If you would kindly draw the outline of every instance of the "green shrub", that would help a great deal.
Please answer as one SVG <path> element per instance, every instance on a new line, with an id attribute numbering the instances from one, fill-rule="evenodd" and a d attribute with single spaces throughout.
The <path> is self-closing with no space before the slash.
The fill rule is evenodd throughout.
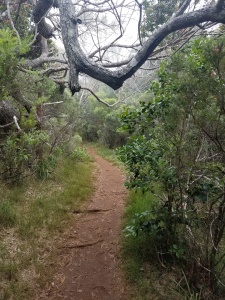
<path id="1" fill-rule="evenodd" d="M 175 266 L 181 264 L 191 290 L 200 292 L 199 287 L 202 287 L 202 294 L 204 299 L 208 299 L 205 295 L 209 292 L 216 296 L 223 293 L 222 288 L 225 278 L 223 260 L 225 253 L 225 192 L 224 161 L 225 135 L 224 131 L 225 123 L 224 113 L 225 83 L 225 38 L 196 39 L 183 51 L 173 56 L 171 62 L 163 63 L 158 73 L 158 79 L 150 84 L 149 102 L 141 102 L 139 108 L 131 110 L 127 109 L 122 116 L 125 128 L 129 130 L 133 135 L 125 146 L 118 151 L 120 158 L 128 168 L 130 176 L 126 185 L 131 189 L 146 191 L 153 193 L 158 199 L 158 205 L 155 211 L 150 210 L 147 214 L 144 210 L 134 217 L 133 223 L 129 225 L 128 229 L 132 235 L 145 232 L 153 239 L 155 248 L 160 264 L 169 265 L 173 262 Z"/>
<path id="2" fill-rule="evenodd" d="M 81 147 L 76 148 L 71 154 L 70 157 L 76 161 L 89 161 L 91 160 L 91 156 L 87 153 L 86 149 Z"/>

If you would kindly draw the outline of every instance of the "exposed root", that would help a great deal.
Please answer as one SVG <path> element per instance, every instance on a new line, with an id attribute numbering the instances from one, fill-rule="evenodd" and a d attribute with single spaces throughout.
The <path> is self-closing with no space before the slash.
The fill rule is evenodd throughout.
<path id="1" fill-rule="evenodd" d="M 83 244 L 72 245 L 62 246 L 61 245 L 60 249 L 65 248 L 73 249 L 74 248 L 83 248 L 95 245 L 99 243 L 103 242 L 103 239 L 99 240 L 97 240 L 97 241 Z"/>
<path id="2" fill-rule="evenodd" d="M 73 213 L 76 214 L 93 213 L 102 212 L 106 212 L 111 210 L 113 209 L 86 209 L 84 210 L 73 210 Z"/>

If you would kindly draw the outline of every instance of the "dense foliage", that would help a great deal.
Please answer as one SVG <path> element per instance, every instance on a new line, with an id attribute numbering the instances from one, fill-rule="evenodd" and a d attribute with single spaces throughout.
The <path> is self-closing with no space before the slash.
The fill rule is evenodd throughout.
<path id="1" fill-rule="evenodd" d="M 79 121 L 80 119 L 79 133 L 82 137 L 84 141 L 93 142 L 98 142 L 103 145 L 110 149 L 121 146 L 125 143 L 127 138 L 127 134 L 119 130 L 121 126 L 121 122 L 118 115 L 122 112 L 122 108 L 119 104 L 114 107 L 108 107 L 101 103 L 97 102 L 95 98 L 89 96 L 86 102 L 81 103 L 80 108 Z M 98 93 L 98 94 L 107 104 L 111 105 L 118 101 L 114 96 L 110 98 L 106 91 L 100 87 Z"/>
<path id="2" fill-rule="evenodd" d="M 162 65 L 158 75 L 158 80 L 152 83 L 149 92 L 149 101 L 141 103 L 138 110 L 127 110 L 123 113 L 122 118 L 124 125 L 133 135 L 126 146 L 119 150 L 120 159 L 127 165 L 130 172 L 130 177 L 127 186 L 132 189 L 150 191 L 158 198 L 157 204 L 149 205 L 149 210 L 137 215 L 133 224 L 126 229 L 133 234 L 144 232 L 151 235 L 161 263 L 180 263 L 191 288 L 201 292 L 204 299 L 213 299 L 224 286 L 225 272 L 225 243 L 224 239 L 225 219 L 225 179 L 224 174 L 225 152 L 225 137 L 224 133 L 225 121 L 224 115 L 225 109 L 225 37 L 217 39 L 197 39 L 178 54 L 174 55 L 171 61 Z"/>
<path id="3" fill-rule="evenodd" d="M 66 91 L 62 96 L 57 85 L 45 76 L 40 70 L 36 71 L 24 72 L 18 68 L 18 63 L 22 64 L 23 58 L 20 57 L 29 51 L 28 40 L 25 39 L 20 42 L 13 32 L 7 28 L 0 30 L 0 132 L 0 163 L 1 167 L 0 178 L 10 182 L 17 182 L 22 181 L 24 177 L 36 175 L 41 178 L 48 177 L 55 166 L 57 157 L 60 152 L 68 153 L 66 144 L 71 137 L 76 134 L 74 129 L 76 126 L 76 115 L 77 108 L 76 99 L 72 99 Z M 75 149 L 75 143 L 72 150 L 71 151 Z"/>
<path id="4" fill-rule="evenodd" d="M 165 22 L 171 17 L 175 10 L 179 5 L 180 1 L 176 0 L 161 0 L 157 1 L 151 0 L 145 0 L 143 4 L 143 6 L 145 13 L 144 25 L 142 27 L 142 31 L 144 36 L 148 36 L 148 32 L 152 32 Z"/>

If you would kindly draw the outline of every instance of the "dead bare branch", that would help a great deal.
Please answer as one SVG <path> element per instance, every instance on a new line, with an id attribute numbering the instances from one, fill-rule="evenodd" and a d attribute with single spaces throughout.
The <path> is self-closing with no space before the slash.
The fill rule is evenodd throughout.
<path id="1" fill-rule="evenodd" d="M 54 57 L 55 56 L 49 57 L 45 55 L 43 55 L 35 59 L 31 60 L 26 60 L 23 65 L 24 68 L 35 68 L 39 66 L 44 63 L 58 62 L 63 64 L 67 64 L 68 62 L 64 59 L 57 57 L 58 56 Z"/>
<path id="2" fill-rule="evenodd" d="M 13 116 L 13 119 L 16 126 L 19 132 L 20 131 L 21 132 L 22 131 L 18 123 L 18 120 L 16 116 Z"/>
<path id="3" fill-rule="evenodd" d="M 107 106 L 108 107 L 113 107 L 120 103 L 121 103 L 121 101 L 117 101 L 117 102 L 113 104 L 109 104 L 101 99 L 90 89 L 85 87 L 81 87 L 80 89 L 82 90 L 86 90 L 90 92 L 99 102 Z"/>
<path id="4" fill-rule="evenodd" d="M 139 13 L 138 28 L 138 32 L 140 44 L 142 47 L 143 43 L 142 45 L 141 30 L 142 14 L 142 8 L 143 4 L 141 2 L 140 4 L 138 0 L 135 0 L 135 1 L 137 4 L 139 8 Z"/>
<path id="5" fill-rule="evenodd" d="M 21 45 L 21 39 L 19 34 L 14 25 L 14 23 L 11 16 L 10 9 L 9 0 L 6 0 L 7 11 L 8 17 L 9 20 L 12 28 L 16 35 L 20 45 Z"/>

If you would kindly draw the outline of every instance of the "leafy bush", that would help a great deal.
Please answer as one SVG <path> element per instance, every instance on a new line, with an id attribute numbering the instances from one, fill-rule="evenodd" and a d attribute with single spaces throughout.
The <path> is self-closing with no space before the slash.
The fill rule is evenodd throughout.
<path id="1" fill-rule="evenodd" d="M 8 28 L 6 29 L 0 29 L 0 82 L 1 88 L 0 92 L 1 100 L 9 94 L 9 91 L 18 71 L 18 67 L 17 67 L 19 59 L 19 55 L 23 54 L 28 51 L 28 41 L 23 39 L 21 44 L 15 36 L 13 31 Z"/>
<path id="2" fill-rule="evenodd" d="M 89 161 L 91 160 L 91 156 L 87 153 L 86 149 L 81 147 L 76 148 L 71 154 L 70 157 L 76 161 Z"/>
<path id="3" fill-rule="evenodd" d="M 224 268 L 225 242 L 224 238 L 225 222 L 224 163 L 225 135 L 224 131 L 225 123 L 224 113 L 225 83 L 225 40 L 222 36 L 220 39 L 197 39 L 182 52 L 174 56 L 170 63 L 162 64 L 158 75 L 158 80 L 152 83 L 150 88 L 151 94 L 149 101 L 140 103 L 140 108 L 135 110 L 126 110 L 122 116 L 125 128 L 134 135 L 118 153 L 121 160 L 127 165 L 130 175 L 127 185 L 130 189 L 148 191 L 158 197 L 158 203 L 157 210 L 151 212 L 150 216 L 146 219 L 146 212 L 136 216 L 134 223 L 129 229 L 133 232 L 146 232 L 152 236 L 157 250 L 159 259 L 164 263 L 173 261 L 181 264 L 190 287 L 197 291 L 201 288 L 202 297 L 206 300 L 209 287 L 211 296 L 221 291 L 224 278 Z"/>
<path id="4" fill-rule="evenodd" d="M 38 162 L 36 169 L 37 178 L 41 179 L 45 179 L 50 177 L 52 172 L 55 168 L 57 164 L 57 157 L 55 155 L 51 155 L 46 158 Z"/>
<path id="5" fill-rule="evenodd" d="M 3 144 L 0 148 L 1 166 L 1 175 L 6 181 L 17 182 L 21 181 L 24 177 L 35 173 L 37 168 L 39 168 L 41 161 L 43 161 L 43 148 L 48 139 L 47 135 L 42 131 L 34 130 L 27 133 L 18 134 L 16 133 L 11 133 L 11 135 L 6 138 Z"/>
<path id="6" fill-rule="evenodd" d="M 109 148 L 112 149 L 116 147 L 119 147 L 125 144 L 127 137 L 127 133 L 124 132 L 119 130 L 120 125 L 120 121 L 117 114 L 115 112 L 109 113 L 111 114 L 106 115 L 104 123 L 102 127 L 98 132 L 99 139 L 100 143 Z"/>

